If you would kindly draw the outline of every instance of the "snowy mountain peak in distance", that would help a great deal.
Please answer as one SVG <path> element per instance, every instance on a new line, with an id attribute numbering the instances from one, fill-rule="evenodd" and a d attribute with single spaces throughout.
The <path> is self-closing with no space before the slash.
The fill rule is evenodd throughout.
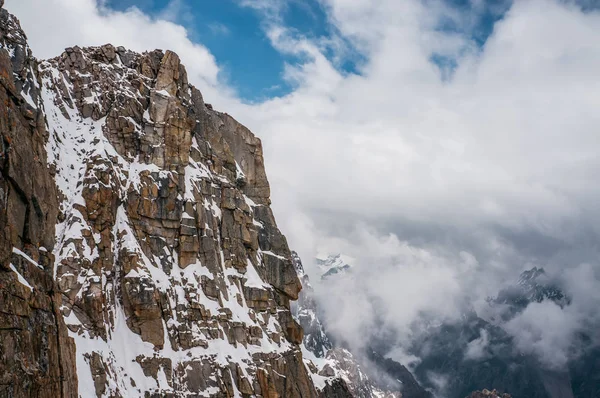
<path id="1" fill-rule="evenodd" d="M 343 254 L 339 254 L 322 255 L 318 255 L 315 260 L 318 269 L 321 275 L 322 280 L 330 277 L 334 275 L 349 272 L 351 269 L 355 260 L 351 257 Z"/>
<path id="2" fill-rule="evenodd" d="M 557 284 L 555 280 L 548 275 L 543 268 L 534 267 L 521 273 L 516 284 L 499 292 L 498 296 L 494 301 L 501 304 L 508 304 L 512 305 L 513 309 L 522 310 L 530 303 L 535 302 L 539 303 L 545 300 L 550 300 L 558 305 L 563 306 L 568 304 L 570 300 L 563 292 Z"/>

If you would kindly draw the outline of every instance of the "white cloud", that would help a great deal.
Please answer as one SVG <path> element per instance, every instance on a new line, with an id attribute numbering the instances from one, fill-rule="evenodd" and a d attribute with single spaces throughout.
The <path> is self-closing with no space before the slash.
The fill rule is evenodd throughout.
<path id="1" fill-rule="evenodd" d="M 231 33 L 231 32 L 227 25 L 220 23 L 216 22 L 208 24 L 208 27 L 211 32 L 216 35 L 227 36 Z"/>
<path id="2" fill-rule="evenodd" d="M 570 357 L 570 351 L 573 347 L 573 335 L 579 327 L 578 318 L 570 311 L 564 311 L 557 304 L 547 301 L 539 303 L 532 303 L 524 311 L 508 323 L 505 328 L 516 337 L 517 348 L 522 352 L 536 354 L 548 367 L 562 370 Z"/>
<path id="3" fill-rule="evenodd" d="M 481 329 L 479 338 L 472 341 L 467 344 L 467 349 L 465 352 L 465 359 L 479 360 L 485 358 L 489 356 L 489 352 L 487 350 L 489 342 L 489 334 L 485 329 Z"/>

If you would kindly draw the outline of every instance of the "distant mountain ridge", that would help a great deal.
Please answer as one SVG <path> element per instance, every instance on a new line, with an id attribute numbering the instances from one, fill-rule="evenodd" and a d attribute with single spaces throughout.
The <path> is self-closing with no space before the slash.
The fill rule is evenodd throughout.
<path id="1" fill-rule="evenodd" d="M 304 356 L 311 359 L 319 370 L 317 374 L 330 378 L 325 382 L 333 384 L 337 378 L 343 380 L 354 397 L 363 398 L 430 398 L 431 394 L 423 389 L 408 370 L 400 364 L 373 352 L 365 353 L 352 353 L 344 347 L 336 347 L 329 338 L 326 331 L 326 326 L 322 323 L 318 314 L 318 305 L 308 276 L 305 272 L 300 257 L 293 251 L 292 256 L 294 264 L 303 285 L 298 302 L 293 308 L 294 313 L 305 332 L 303 341 L 306 348 L 310 353 Z M 350 259 L 340 254 L 328 256 L 324 259 L 316 259 L 320 272 L 325 271 L 320 279 L 327 280 L 323 276 L 335 277 L 338 272 L 345 272 L 352 267 L 345 262 Z M 384 378 L 379 377 L 383 373 L 388 373 Z M 329 270 L 339 270 L 333 273 Z M 310 354 L 315 355 L 312 359 Z"/>
<path id="2" fill-rule="evenodd" d="M 315 261 L 317 267 L 321 273 L 320 279 L 325 279 L 332 276 L 338 274 L 342 274 L 351 271 L 352 266 L 350 263 L 352 262 L 352 258 L 341 254 L 332 254 L 334 255 L 329 255 L 323 258 L 318 256 Z"/>
<path id="3" fill-rule="evenodd" d="M 421 359 L 409 370 L 386 357 L 387 352 L 393 348 L 393 341 L 373 340 L 368 355 L 361 358 L 361 353 L 352 353 L 359 365 L 366 359 L 383 375 L 384 384 L 376 384 L 378 389 L 392 391 L 398 388 L 393 382 L 399 374 L 411 375 L 408 379 L 403 379 L 406 396 L 419 396 L 428 390 L 436 392 L 448 397 L 464 397 L 479 389 L 479 396 L 503 396 L 508 393 L 513 397 L 544 398 L 583 398 L 600 397 L 600 365 L 598 351 L 593 349 L 587 354 L 570 362 L 567 369 L 560 371 L 545 368 L 533 355 L 520 353 L 516 347 L 512 337 L 502 328 L 503 322 L 507 322 L 517 316 L 531 303 L 551 302 L 562 308 L 571 304 L 571 299 L 560 287 L 560 283 L 542 268 L 535 267 L 521 273 L 513 285 L 498 291 L 497 295 L 487 300 L 490 306 L 499 310 L 501 318 L 491 323 L 481 318 L 472 310 L 465 313 L 460 321 L 453 323 L 442 323 L 421 332 L 413 343 L 412 347 L 407 347 L 408 353 Z M 328 269 L 342 270 L 342 274 L 352 271 L 344 268 L 343 255 L 332 255 L 317 260 L 318 272 L 326 273 Z M 430 378 L 432 374 L 443 375 L 447 381 L 443 391 Z M 321 280 L 325 285 L 336 282 L 335 275 L 342 275 L 333 271 Z M 414 374 L 417 389 L 409 394 L 406 388 Z M 365 372 L 366 377 L 371 380 L 369 373 Z"/>

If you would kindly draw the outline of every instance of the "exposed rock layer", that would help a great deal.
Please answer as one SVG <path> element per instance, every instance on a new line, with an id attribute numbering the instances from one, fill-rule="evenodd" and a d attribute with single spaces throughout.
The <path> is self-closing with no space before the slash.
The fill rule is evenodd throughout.
<path id="1" fill-rule="evenodd" d="M 73 48 L 40 66 L 51 133 L 50 142 L 63 198 L 57 254 L 57 281 L 64 295 L 63 315 L 81 347 L 100 343 L 103 348 L 78 353 L 78 368 L 89 367 L 97 394 L 140 394 L 149 391 L 159 395 L 208 393 L 213 396 L 231 396 L 240 393 L 268 396 L 308 397 L 317 395 L 305 369 L 297 344 L 302 341 L 302 330 L 290 315 L 289 300 L 297 298 L 300 285 L 292 265 L 286 240 L 278 230 L 269 205 L 269 187 L 264 170 L 260 140 L 229 116 L 207 108 L 199 91 L 187 83 L 186 72 L 177 55 L 168 51 L 137 54 L 108 45 L 96 48 Z M 131 369 L 128 363 L 133 358 L 116 351 L 117 339 L 138 340 L 151 344 L 136 351 L 135 361 L 141 369 Z"/>
<path id="2" fill-rule="evenodd" d="M 58 204 L 52 173 L 48 167 L 45 145 L 48 136 L 42 111 L 36 61 L 32 56 L 18 21 L 4 9 L 0 9 L 0 397 L 73 397 L 78 394 L 73 341 L 68 335 L 60 312 L 61 296 L 56 290 L 52 275 L 53 261 L 54 233 Z"/>
<path id="3" fill-rule="evenodd" d="M 511 398 L 511 396 L 510 395 L 505 393 L 501 393 L 495 390 L 490 391 L 490 390 L 485 389 L 481 391 L 476 391 L 470 394 L 467 398 Z"/>

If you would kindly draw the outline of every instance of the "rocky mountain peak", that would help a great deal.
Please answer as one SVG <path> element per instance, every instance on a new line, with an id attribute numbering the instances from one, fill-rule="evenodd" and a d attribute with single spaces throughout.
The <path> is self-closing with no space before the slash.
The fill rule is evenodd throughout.
<path id="1" fill-rule="evenodd" d="M 352 262 L 352 258 L 339 253 L 330 255 L 318 257 L 315 260 L 317 267 L 321 273 L 321 279 L 325 279 L 334 275 L 344 273 L 350 271 L 352 267 L 350 263 Z"/>
<path id="2" fill-rule="evenodd" d="M 525 285 L 529 284 L 533 281 L 534 281 L 539 277 L 543 275 L 545 275 L 545 269 L 541 268 L 534 267 L 534 268 L 522 272 L 519 278 L 517 283 L 520 285 Z"/>
<path id="3" fill-rule="evenodd" d="M 536 302 L 541 302 L 545 300 L 550 300 L 561 306 L 567 305 L 571 299 L 565 295 L 556 282 L 547 274 L 543 268 L 534 267 L 521 273 L 515 285 L 501 290 L 496 298 L 490 301 L 497 304 L 508 304 L 509 308 L 508 315 L 512 316 L 516 313 L 524 309 L 529 303 Z"/>
<path id="4" fill-rule="evenodd" d="M 292 263 L 291 252 L 273 217 L 260 139 L 230 116 L 207 107 L 199 90 L 192 86 L 177 54 L 158 50 L 139 54 L 109 44 L 98 47 L 71 47 L 55 58 L 40 62 L 33 58 L 17 20 L 5 10 L 0 11 L 0 78 L 4 105 L 0 117 L 3 132 L 0 229 L 6 235 L 0 244 L 2 312 L 12 315 L 0 332 L 3 369 L 0 388 L 15 396 L 26 396 L 48 379 L 62 381 L 38 396 L 250 396 L 314 397 L 318 394 L 307 372 L 300 347 L 304 333 L 290 313 L 290 300 L 297 299 L 301 286 Z"/>

